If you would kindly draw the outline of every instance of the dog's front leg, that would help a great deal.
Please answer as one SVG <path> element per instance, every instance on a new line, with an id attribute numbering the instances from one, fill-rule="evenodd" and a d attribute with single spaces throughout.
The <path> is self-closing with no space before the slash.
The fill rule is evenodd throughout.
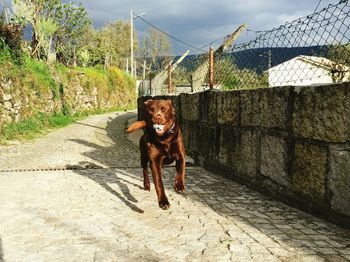
<path id="1" fill-rule="evenodd" d="M 162 180 L 161 167 L 161 162 L 160 155 L 156 157 L 151 159 L 151 163 L 150 164 L 152 172 L 152 175 L 157 195 L 158 199 L 159 207 L 165 210 L 169 208 L 170 206 L 166 195 L 165 192 Z"/>
<path id="2" fill-rule="evenodd" d="M 174 184 L 174 188 L 177 193 L 183 193 L 185 190 L 185 167 L 186 163 L 183 155 L 181 155 L 177 161 L 176 159 L 176 174 Z"/>

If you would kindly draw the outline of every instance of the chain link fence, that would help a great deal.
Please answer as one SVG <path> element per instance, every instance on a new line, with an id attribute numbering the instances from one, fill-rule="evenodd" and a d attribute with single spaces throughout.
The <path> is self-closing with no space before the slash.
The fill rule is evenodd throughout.
<path id="1" fill-rule="evenodd" d="M 337 4 L 332 4 L 325 8 L 308 16 L 296 20 L 271 30 L 256 32 L 256 38 L 246 43 L 232 45 L 224 51 L 220 49 L 214 51 L 214 64 L 210 65 L 208 51 L 200 54 L 186 56 L 178 66 L 172 70 L 164 69 L 162 81 L 156 83 L 151 80 L 148 89 L 140 95 L 149 95 L 189 92 L 199 92 L 209 88 L 209 71 L 214 70 L 213 88 L 225 90 L 261 88 L 295 85 L 310 85 L 343 82 L 350 81 L 350 1 L 341 1 Z M 176 61 L 179 57 L 174 57 L 172 61 Z"/>

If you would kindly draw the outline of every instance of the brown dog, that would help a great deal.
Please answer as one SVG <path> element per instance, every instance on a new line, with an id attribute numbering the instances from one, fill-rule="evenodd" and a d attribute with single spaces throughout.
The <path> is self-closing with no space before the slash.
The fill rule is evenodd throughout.
<path id="1" fill-rule="evenodd" d="M 148 171 L 148 162 L 150 165 L 153 179 L 158 199 L 159 207 L 165 210 L 170 207 L 167 197 L 165 193 L 162 178 L 161 168 L 165 165 L 172 163 L 175 159 L 176 163 L 176 174 L 174 184 L 174 188 L 177 193 L 185 192 L 185 149 L 183 141 L 183 137 L 176 118 L 174 109 L 171 100 L 148 100 L 144 103 L 145 107 L 145 121 L 137 121 L 128 128 L 127 132 L 130 133 L 137 129 L 144 128 L 144 134 L 140 139 L 141 165 L 143 169 L 144 181 L 144 189 L 150 191 L 150 185 Z"/>

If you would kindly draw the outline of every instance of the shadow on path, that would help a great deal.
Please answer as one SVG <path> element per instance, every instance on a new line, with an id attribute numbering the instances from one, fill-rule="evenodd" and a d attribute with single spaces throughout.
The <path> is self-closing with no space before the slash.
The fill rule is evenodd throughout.
<path id="1" fill-rule="evenodd" d="M 347 261 L 345 257 L 339 255 L 343 249 L 350 249 L 350 232 L 296 209 L 292 208 L 225 178 L 206 171 L 199 167 L 194 168 L 187 168 L 187 189 L 183 197 L 208 206 L 219 214 L 229 219 L 243 234 L 247 234 L 258 243 L 265 245 L 279 244 L 282 249 L 296 250 L 297 253 L 302 254 L 318 255 L 328 261 Z M 98 144 L 82 140 L 73 140 L 77 142 L 93 149 L 85 154 L 91 161 L 80 165 L 97 163 L 101 166 L 107 167 L 120 167 L 119 170 L 104 172 L 89 172 L 85 169 L 76 172 L 93 180 L 122 201 L 133 210 L 137 212 L 144 212 L 135 205 L 137 201 L 130 193 L 128 186 L 133 186 L 143 191 L 138 148 L 126 137 L 126 124 L 129 119 L 135 117 L 135 113 L 127 113 L 109 119 L 106 129 L 108 140 L 108 145 L 102 146 Z M 172 190 L 172 185 L 175 171 L 173 167 L 164 169 L 164 184 L 168 191 Z M 107 183 L 117 183 L 123 194 L 116 193 Z M 118 172 L 139 182 L 134 183 L 118 177 Z M 131 168 L 132 172 L 126 172 L 127 168 Z M 101 135 L 101 141 L 106 138 Z M 242 233 L 237 232 L 237 237 Z"/>
<path id="2" fill-rule="evenodd" d="M 2 245 L 2 240 L 0 236 L 0 262 L 5 262 L 4 257 Z"/>
<path id="3" fill-rule="evenodd" d="M 131 194 L 127 184 L 130 184 L 134 186 L 140 187 L 140 186 L 132 183 L 123 179 L 118 177 L 118 171 L 113 171 L 109 170 L 106 172 L 102 167 L 90 162 L 85 161 L 81 161 L 77 166 L 66 165 L 67 169 L 71 169 L 76 173 L 92 180 L 101 186 L 107 191 L 118 198 L 120 200 L 127 206 L 132 210 L 139 213 L 143 213 L 145 212 L 134 204 L 138 202 L 136 198 Z M 111 187 L 110 184 L 117 184 L 121 192 L 120 193 Z M 97 170 L 103 170 L 102 172 Z"/>
<path id="4" fill-rule="evenodd" d="M 101 141 L 92 142 L 81 139 L 75 139 L 69 140 L 89 147 L 93 150 L 84 153 L 84 156 L 88 157 L 92 161 L 82 161 L 75 165 L 67 165 L 66 168 L 71 170 L 80 175 L 91 179 L 120 200 L 132 210 L 139 213 L 143 213 L 145 212 L 136 205 L 138 201 L 131 193 L 128 186 L 134 186 L 143 191 L 141 177 L 134 177 L 140 179 L 140 185 L 134 183 L 126 180 L 118 176 L 118 174 L 126 174 L 125 171 L 105 168 L 113 168 L 138 167 L 134 157 L 136 148 L 135 150 L 130 149 L 130 145 L 124 145 L 132 142 L 126 140 L 124 136 L 126 119 L 128 119 L 135 114 L 127 113 L 120 116 L 116 114 L 117 117 L 110 117 L 106 129 L 98 126 L 87 125 L 91 127 L 101 130 L 106 130 L 110 141 L 103 141 L 106 139 L 101 136 Z M 116 184 L 120 190 L 116 190 L 111 187 L 112 184 Z M 125 151 L 121 151 L 122 148 L 129 148 Z M 86 125 L 83 123 L 78 123 L 76 124 Z M 127 176 L 131 176 L 128 172 Z"/>

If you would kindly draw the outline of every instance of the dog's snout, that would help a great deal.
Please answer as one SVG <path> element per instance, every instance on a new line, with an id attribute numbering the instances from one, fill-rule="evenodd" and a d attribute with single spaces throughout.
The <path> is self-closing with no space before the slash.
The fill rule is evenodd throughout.
<path id="1" fill-rule="evenodd" d="M 154 120 L 156 123 L 160 123 L 162 119 L 163 118 L 159 115 L 156 115 L 154 116 Z"/>

